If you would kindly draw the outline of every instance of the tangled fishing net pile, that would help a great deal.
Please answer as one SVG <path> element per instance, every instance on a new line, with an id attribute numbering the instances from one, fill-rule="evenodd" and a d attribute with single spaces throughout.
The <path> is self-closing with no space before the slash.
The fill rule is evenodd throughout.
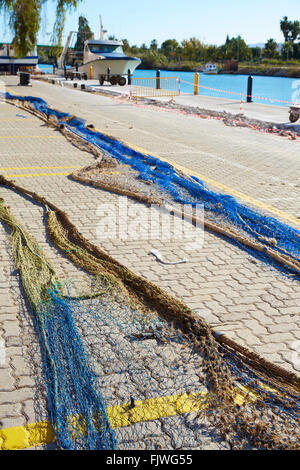
<path id="1" fill-rule="evenodd" d="M 71 296 L 66 281 L 58 278 L 56 271 L 31 235 L 27 233 L 2 199 L 0 205 L 0 220 L 10 228 L 13 252 L 25 291 L 35 315 L 35 322 L 43 356 L 44 379 L 47 393 L 49 414 L 59 447 L 64 449 L 205 448 L 206 438 L 203 428 L 210 431 L 210 439 L 234 449 L 299 449 L 299 377 L 272 364 L 223 336 L 214 333 L 210 327 L 183 303 L 171 297 L 156 285 L 139 277 L 83 237 L 62 210 L 44 198 L 0 176 L 0 183 L 44 207 L 48 234 L 55 247 L 78 267 L 88 272 L 92 280 L 89 291 Z M 299 232 L 268 216 L 260 214 L 240 204 L 231 197 L 212 193 L 197 178 L 187 177 L 167 163 L 149 155 L 140 154 L 121 143 L 88 127 L 79 119 L 51 109 L 40 99 L 7 95 L 8 101 L 15 101 L 59 129 L 75 144 L 93 153 L 99 159 L 95 164 L 73 175 L 77 180 L 134 197 L 140 201 L 162 205 L 172 202 L 175 214 L 182 204 L 204 203 L 207 228 L 222 234 L 249 251 L 259 253 L 262 260 L 274 265 L 297 281 L 300 270 Z M 138 424 L 159 423 L 167 439 L 155 434 L 142 440 Z M 171 433 L 166 422 L 179 417 Z M 184 358 L 189 367 L 182 366 Z"/>

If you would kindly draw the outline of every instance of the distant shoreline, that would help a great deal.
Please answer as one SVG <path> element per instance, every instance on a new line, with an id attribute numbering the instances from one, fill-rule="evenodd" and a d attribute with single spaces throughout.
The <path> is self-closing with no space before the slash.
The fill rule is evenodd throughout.
<path id="1" fill-rule="evenodd" d="M 237 72 L 221 71 L 220 74 L 243 75 L 262 76 L 290 78 L 300 78 L 300 67 L 295 67 L 285 68 L 279 67 L 269 68 L 265 70 L 258 69 L 251 67 L 241 67 Z"/>

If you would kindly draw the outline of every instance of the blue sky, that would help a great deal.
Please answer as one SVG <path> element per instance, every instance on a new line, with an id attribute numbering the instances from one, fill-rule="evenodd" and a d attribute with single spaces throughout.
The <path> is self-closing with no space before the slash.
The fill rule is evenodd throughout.
<path id="1" fill-rule="evenodd" d="M 104 27 L 108 30 L 108 34 L 113 34 L 118 38 L 127 38 L 131 44 L 141 45 L 144 41 L 148 46 L 153 37 L 160 43 L 169 38 L 175 38 L 179 41 L 194 36 L 207 43 L 220 45 L 225 42 L 226 35 L 233 36 L 241 35 L 248 44 L 263 42 L 272 37 L 278 42 L 282 42 L 283 37 L 280 31 L 279 22 L 282 17 L 286 15 L 293 20 L 300 19 L 300 0 L 235 0 L 190 0 L 186 3 L 182 0 L 150 0 L 146 2 L 142 0 L 117 0 L 111 1 L 83 0 L 75 12 L 68 13 L 65 30 L 65 38 L 69 30 L 76 30 L 80 13 L 87 17 L 92 30 L 96 33 L 95 37 L 99 37 L 99 14 L 102 14 Z M 38 43 L 49 43 L 49 39 L 54 23 L 55 4 L 54 0 L 49 0 L 43 14 L 43 19 Z M 2 18 L 0 25 L 0 41 L 7 41 L 12 38 Z"/>

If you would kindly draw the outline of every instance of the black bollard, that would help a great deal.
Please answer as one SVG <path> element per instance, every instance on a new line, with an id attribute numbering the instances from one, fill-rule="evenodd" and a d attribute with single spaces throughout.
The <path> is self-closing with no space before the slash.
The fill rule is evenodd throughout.
<path id="1" fill-rule="evenodd" d="M 252 99 L 252 92 L 253 84 L 253 80 L 252 76 L 249 76 L 248 78 L 248 82 L 247 97 L 247 101 L 248 103 L 252 103 L 253 102 Z"/>
<path id="2" fill-rule="evenodd" d="M 156 73 L 156 78 L 157 76 L 156 81 L 156 89 L 160 89 L 160 70 L 158 69 Z"/>
<path id="3" fill-rule="evenodd" d="M 109 67 L 107 70 L 107 80 L 110 81 L 110 78 L 111 70 Z"/>
<path id="4" fill-rule="evenodd" d="M 129 68 L 128 71 L 128 85 L 131 85 L 131 72 Z"/>

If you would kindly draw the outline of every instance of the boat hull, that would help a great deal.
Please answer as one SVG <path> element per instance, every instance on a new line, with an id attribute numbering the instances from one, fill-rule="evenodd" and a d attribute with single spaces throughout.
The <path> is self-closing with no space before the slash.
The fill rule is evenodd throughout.
<path id="1" fill-rule="evenodd" d="M 22 66 L 26 66 L 30 67 L 35 66 L 38 64 L 38 58 L 37 56 L 22 58 L 18 59 L 7 56 L 0 56 L 0 66 L 2 65 L 6 66 L 13 65 L 17 65 L 18 67 Z"/>
<path id="2" fill-rule="evenodd" d="M 93 78 L 99 78 L 99 76 L 108 74 L 108 69 L 110 69 L 110 75 L 127 75 L 129 69 L 131 74 L 132 74 L 137 67 L 141 62 L 141 59 L 132 58 L 124 59 L 99 59 L 88 62 L 78 67 L 79 72 L 85 73 L 89 76 L 90 66 L 93 70 Z"/>

